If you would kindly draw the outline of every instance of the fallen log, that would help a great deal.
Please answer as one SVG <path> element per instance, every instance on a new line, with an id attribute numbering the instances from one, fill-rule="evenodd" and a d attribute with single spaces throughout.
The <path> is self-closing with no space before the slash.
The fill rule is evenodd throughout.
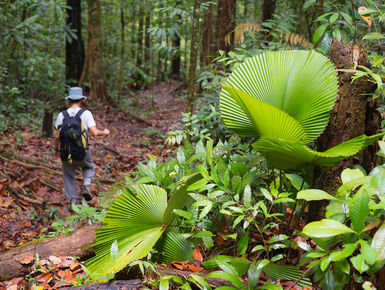
<path id="1" fill-rule="evenodd" d="M 65 287 L 59 288 L 64 290 L 66 289 L 85 290 L 113 290 L 134 289 L 142 289 L 145 287 L 140 279 L 137 279 L 133 280 L 122 280 L 112 281 L 100 283 L 96 283 L 79 286 L 73 287 Z"/>
<path id="2" fill-rule="evenodd" d="M 0 281 L 4 281 L 9 280 L 15 277 L 19 277 L 24 276 L 29 273 L 29 264 L 23 264 L 22 262 L 36 257 L 37 253 L 40 258 L 47 257 L 51 255 L 58 256 L 76 256 L 82 258 L 90 257 L 94 252 L 88 247 L 93 244 L 96 236 L 95 231 L 100 227 L 100 223 L 93 225 L 81 228 L 69 235 L 62 235 L 58 237 L 36 240 L 3 253 L 0 253 Z"/>

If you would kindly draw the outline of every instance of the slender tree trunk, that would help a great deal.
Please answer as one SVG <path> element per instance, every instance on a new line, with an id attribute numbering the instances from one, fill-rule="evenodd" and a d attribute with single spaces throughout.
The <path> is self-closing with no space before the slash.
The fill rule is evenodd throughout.
<path id="1" fill-rule="evenodd" d="M 339 72 L 339 90 L 337 100 L 331 113 L 328 126 L 318 140 L 317 151 L 324 151 L 343 142 L 363 134 L 371 135 L 379 133 L 381 117 L 377 110 L 380 105 L 378 99 L 374 99 L 369 95 L 376 90 L 376 85 L 365 77 L 361 77 L 352 83 L 352 73 L 344 72 Z M 342 161 L 334 167 L 322 168 L 317 169 L 315 178 L 319 180 L 318 187 L 332 194 L 336 192 L 341 183 L 340 176 L 343 169 L 350 168 L 355 164 L 361 164 L 368 172 L 378 164 L 379 159 L 376 153 L 378 150 L 377 145 L 371 145 L 366 149 L 353 157 Z M 353 69 L 353 62 L 351 57 L 353 48 L 351 43 L 341 42 L 334 40 L 330 52 L 330 57 L 337 69 Z M 308 218 L 310 220 L 318 220 L 323 202 L 313 202 L 310 204 Z M 358 63 L 370 68 L 366 53 L 361 50 Z"/>
<path id="2" fill-rule="evenodd" d="M 181 56 L 180 49 L 181 43 L 181 39 L 179 35 L 175 35 L 173 38 L 172 43 L 173 48 L 176 50 L 176 54 L 173 56 L 171 66 L 171 77 L 175 79 L 179 79 L 180 77 Z M 176 21 L 176 25 L 180 26 L 182 22 L 182 20 L 180 16 L 179 15 Z M 178 0 L 174 2 L 176 7 L 180 7 L 182 1 Z"/>
<path id="3" fill-rule="evenodd" d="M 134 2 L 130 8 L 132 12 L 131 17 L 132 21 L 131 40 L 132 45 L 131 46 L 131 58 L 134 60 L 136 57 L 136 48 L 134 44 L 135 44 L 137 39 L 136 32 L 137 34 L 136 27 L 136 6 L 135 1 L 132 2 Z"/>
<path id="4" fill-rule="evenodd" d="M 145 62 L 148 66 L 150 71 L 151 67 L 150 66 L 151 60 L 151 41 L 150 34 L 148 31 L 151 25 L 151 11 L 152 7 L 151 6 L 151 2 L 146 1 L 147 4 L 146 5 L 147 9 L 145 23 Z"/>
<path id="5" fill-rule="evenodd" d="M 192 114 L 193 112 L 193 105 L 195 97 L 194 95 L 195 91 L 195 81 L 196 71 L 198 52 L 198 38 L 197 40 L 198 32 L 199 16 L 200 0 L 194 0 L 194 6 L 192 24 L 191 38 L 190 45 L 190 60 L 189 64 L 188 83 L 188 90 L 186 104 L 186 112 Z"/>
<path id="6" fill-rule="evenodd" d="M 120 66 L 118 80 L 118 84 L 117 88 L 119 101 L 120 101 L 122 90 L 123 75 L 125 60 L 125 27 L 124 8 L 124 0 L 120 0 L 120 10 L 121 30 L 121 41 L 120 60 Z"/>
<path id="7" fill-rule="evenodd" d="M 52 138 L 53 136 L 53 127 L 52 129 L 53 121 L 53 112 L 49 110 L 45 109 L 44 112 L 43 124 L 42 129 L 43 132 L 45 137 L 47 137 Z"/>
<path id="8" fill-rule="evenodd" d="M 71 29 L 75 30 L 74 32 L 78 38 L 70 41 L 66 40 L 66 47 L 65 70 L 65 76 L 67 84 L 71 85 L 77 82 L 81 76 L 84 60 L 85 55 L 84 48 L 84 44 L 82 38 L 81 27 L 82 29 L 81 20 L 81 0 L 68 0 L 66 1 L 68 8 L 66 10 L 67 15 L 66 19 L 66 23 Z"/>
<path id="9" fill-rule="evenodd" d="M 88 6 L 88 36 L 86 54 L 83 70 L 79 83 L 79 86 L 90 85 L 89 98 L 102 101 L 107 101 L 113 103 L 113 101 L 109 95 L 106 82 L 106 78 L 103 66 L 102 43 L 101 14 L 101 0 L 87 0 Z"/>
<path id="10" fill-rule="evenodd" d="M 203 21 L 202 45 L 201 57 L 200 59 L 201 65 L 208 65 L 210 61 L 210 57 L 213 50 L 212 48 L 213 44 L 212 42 L 212 38 L 213 30 L 212 32 L 213 22 L 213 11 L 214 9 L 213 4 L 210 4 L 208 9 L 205 13 Z"/>

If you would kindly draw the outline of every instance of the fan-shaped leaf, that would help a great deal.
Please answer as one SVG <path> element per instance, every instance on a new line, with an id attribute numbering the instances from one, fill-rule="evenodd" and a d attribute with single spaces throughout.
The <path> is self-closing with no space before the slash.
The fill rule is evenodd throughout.
<path id="1" fill-rule="evenodd" d="M 160 255 L 159 262 L 164 263 L 169 263 L 173 261 L 187 261 L 193 262 L 193 249 L 190 243 L 186 239 L 185 237 L 178 233 L 174 232 L 167 232 L 157 244 L 156 247 Z"/>
<path id="2" fill-rule="evenodd" d="M 357 153 L 364 148 L 382 137 L 385 133 L 370 136 L 362 135 L 352 139 L 331 148 L 324 152 L 317 152 L 298 142 L 287 142 L 286 140 L 271 138 L 259 138 L 253 145 L 253 147 L 265 156 L 271 166 L 280 169 L 290 169 L 307 167 L 307 165 L 332 166 L 336 164 L 340 161 Z"/>
<path id="3" fill-rule="evenodd" d="M 314 51 L 293 51 L 266 52 L 249 59 L 235 69 L 227 80 L 226 85 L 235 88 L 263 102 L 271 105 L 285 112 L 298 121 L 304 129 L 309 141 L 313 140 L 320 135 L 328 123 L 329 113 L 335 102 L 338 88 L 337 83 L 336 72 L 328 58 Z M 256 135 L 253 129 L 252 122 L 234 98 L 226 90 L 222 90 L 220 97 L 221 114 L 226 124 L 231 126 L 236 132 L 242 135 Z"/>
<path id="4" fill-rule="evenodd" d="M 295 281 L 300 280 L 296 283 L 301 287 L 305 287 L 312 288 L 312 284 L 309 278 L 304 278 L 300 279 L 303 275 L 303 271 L 296 267 L 292 265 L 280 264 L 275 264 L 271 263 L 265 266 L 264 266 L 262 270 L 266 275 L 268 277 L 275 280 L 284 280 Z"/>
<path id="5" fill-rule="evenodd" d="M 132 261 L 139 259 L 145 256 L 156 243 L 164 230 L 163 221 L 163 216 L 167 206 L 167 194 L 162 188 L 151 185 L 140 185 L 133 187 L 137 194 L 136 196 L 129 188 L 118 197 L 107 212 L 103 225 L 96 233 L 96 242 L 93 246 L 96 256 L 85 262 L 92 273 L 104 274 L 109 273 L 115 273 L 123 268 Z M 113 259 L 111 256 L 111 247 L 113 243 L 118 244 L 113 247 L 117 252 Z"/>
<path id="6" fill-rule="evenodd" d="M 252 97 L 252 96 L 235 88 L 224 85 L 223 87 L 237 102 L 237 103 L 247 115 L 251 121 L 258 135 L 259 136 L 281 138 L 291 142 L 302 141 L 307 139 L 306 133 L 299 122 L 283 111 L 269 104 Z M 233 128 L 230 120 L 228 123 L 229 128 Z"/>

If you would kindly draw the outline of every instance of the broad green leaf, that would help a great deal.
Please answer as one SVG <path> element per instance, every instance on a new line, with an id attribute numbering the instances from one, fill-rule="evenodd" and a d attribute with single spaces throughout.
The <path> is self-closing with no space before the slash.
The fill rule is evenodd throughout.
<path id="1" fill-rule="evenodd" d="M 344 249 L 342 251 L 340 250 L 336 256 L 333 256 L 332 261 L 340 261 L 345 259 L 352 255 L 357 247 L 357 243 L 353 243 L 355 244 L 348 244 L 344 245 Z"/>
<path id="2" fill-rule="evenodd" d="M 232 274 L 232 275 L 237 276 L 239 275 L 234 266 L 225 262 L 218 260 L 216 260 L 217 263 L 219 268 L 223 271 L 227 273 Z"/>
<path id="3" fill-rule="evenodd" d="M 364 177 L 364 175 L 362 171 L 358 169 L 352 169 L 348 168 L 344 170 L 343 170 L 341 174 L 341 179 L 343 183 L 346 183 L 355 179 L 357 179 L 363 177 Z"/>
<path id="4" fill-rule="evenodd" d="M 314 33 L 312 43 L 313 41 L 313 45 L 316 45 L 320 39 L 321 39 L 329 25 L 326 23 L 322 24 L 321 24 Z"/>
<path id="5" fill-rule="evenodd" d="M 370 266 L 374 264 L 376 260 L 377 256 L 377 254 L 376 249 L 372 248 L 366 241 L 362 240 L 360 241 L 361 247 L 361 253 L 363 256 L 366 263 Z"/>
<path id="6" fill-rule="evenodd" d="M 323 200 L 325 199 L 330 200 L 334 200 L 338 201 L 340 200 L 335 197 L 322 190 L 314 189 L 308 189 L 306 190 L 302 190 L 297 193 L 297 199 L 303 199 L 307 201 L 319 200 Z"/>
<path id="7" fill-rule="evenodd" d="M 164 224 L 170 224 L 174 220 L 176 216 L 173 211 L 176 209 L 182 209 L 193 200 L 188 194 L 187 188 L 192 184 L 203 178 L 199 173 L 195 173 L 188 176 L 181 178 L 177 184 L 175 189 L 171 193 L 168 203 L 167 207 L 164 214 Z"/>
<path id="8" fill-rule="evenodd" d="M 360 232 L 365 228 L 365 223 L 370 211 L 369 210 L 369 204 L 370 198 L 366 193 L 365 191 L 360 191 L 353 198 L 349 207 L 349 213 L 352 224 L 355 231 Z"/>
<path id="9" fill-rule="evenodd" d="M 251 189 L 250 185 L 246 185 L 244 191 L 243 200 L 244 204 L 247 208 L 251 206 Z"/>
<path id="10" fill-rule="evenodd" d="M 378 261 L 385 260 L 385 222 L 376 232 L 373 237 L 371 245 L 371 247 L 375 249 L 377 253 L 377 257 L 376 261 Z"/>
<path id="11" fill-rule="evenodd" d="M 326 237 L 330 237 L 346 233 L 354 233 L 356 232 L 344 225 L 339 222 L 329 219 L 323 219 L 323 220 L 307 224 L 303 229 L 303 233 L 308 236 L 313 237 L 322 238 Z"/>
<path id="12" fill-rule="evenodd" d="M 232 274 L 221 271 L 213 271 L 206 276 L 206 278 L 217 278 L 225 280 L 231 282 L 232 284 L 240 289 L 246 289 L 245 285 L 242 282 L 238 277 Z"/>
<path id="13" fill-rule="evenodd" d="M 355 269 L 359 271 L 360 275 L 361 274 L 369 269 L 369 266 L 365 263 L 364 256 L 361 254 L 360 254 L 356 256 L 351 258 L 350 260 L 352 263 Z"/>
<path id="14" fill-rule="evenodd" d="M 243 255 L 246 251 L 248 247 L 248 243 L 249 239 L 248 232 L 245 232 L 241 237 L 238 242 L 237 248 L 237 252 L 239 255 Z"/>
<path id="15" fill-rule="evenodd" d="M 211 288 L 205 279 L 206 278 L 204 278 L 200 276 L 195 274 L 191 274 L 188 279 L 190 281 L 194 283 L 200 287 L 202 289 L 203 286 L 203 289 L 211 290 Z"/>
<path id="16" fill-rule="evenodd" d="M 230 256 L 220 255 L 218 255 L 209 260 L 206 261 L 201 264 L 204 267 L 208 269 L 212 269 L 218 267 L 218 261 L 230 264 L 231 265 L 235 268 L 237 272 L 240 276 L 244 275 L 247 271 L 249 267 L 251 262 L 249 260 L 242 258 Z"/>
<path id="17" fill-rule="evenodd" d="M 329 21 L 329 23 L 333 23 L 338 19 L 339 15 L 339 13 L 334 13 L 330 16 Z"/>
<path id="18" fill-rule="evenodd" d="M 383 34 L 376 32 L 371 32 L 373 33 L 369 33 L 364 36 L 363 39 L 372 40 L 384 39 L 385 38 L 385 34 Z"/>
<path id="19" fill-rule="evenodd" d="M 335 290 L 336 288 L 336 284 L 334 276 L 331 270 L 332 269 L 328 269 L 325 274 L 324 280 L 323 278 L 321 282 L 322 286 L 322 289 L 325 290 Z"/>
<path id="20" fill-rule="evenodd" d="M 271 202 L 273 202 L 273 198 L 271 193 L 264 188 L 260 188 L 260 190 L 264 197 Z"/>

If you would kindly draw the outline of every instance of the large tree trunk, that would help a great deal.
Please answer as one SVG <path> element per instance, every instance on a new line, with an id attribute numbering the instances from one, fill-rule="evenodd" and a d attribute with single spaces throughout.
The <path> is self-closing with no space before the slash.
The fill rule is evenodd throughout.
<path id="1" fill-rule="evenodd" d="M 317 151 L 324 151 L 343 142 L 363 134 L 370 135 L 378 133 L 380 126 L 381 117 L 377 109 L 380 105 L 378 99 L 374 99 L 369 95 L 376 90 L 376 85 L 365 77 L 361 77 L 352 83 L 352 73 L 344 72 L 339 72 L 339 90 L 337 100 L 331 113 L 329 124 L 318 140 Z M 343 169 L 350 168 L 355 164 L 361 164 L 368 172 L 378 164 L 379 159 L 376 153 L 378 149 L 378 145 L 371 145 L 366 149 L 353 157 L 342 161 L 334 167 L 321 168 L 317 169 L 316 177 L 320 178 L 318 187 L 332 194 L 336 191 L 341 184 L 340 176 Z M 354 66 L 351 56 L 353 53 L 353 47 L 351 43 L 341 42 L 334 40 L 330 52 L 330 57 L 337 69 L 352 69 Z M 313 202 L 309 209 L 309 220 L 313 220 L 317 219 L 319 215 L 320 203 Z M 358 63 L 367 67 L 371 66 L 367 60 L 365 52 L 361 51 Z"/>
<path id="2" fill-rule="evenodd" d="M 213 48 L 213 41 L 212 37 L 213 31 L 212 32 L 213 24 L 213 19 L 214 5 L 210 3 L 208 10 L 206 11 L 205 12 L 203 20 L 203 24 L 202 43 L 202 48 L 200 61 L 202 66 L 208 65 L 210 61 L 210 56 L 212 56 Z"/>
<path id="3" fill-rule="evenodd" d="M 16 277 L 24 276 L 29 273 L 29 264 L 23 264 L 24 261 L 29 260 L 36 257 L 36 253 L 41 258 L 47 258 L 51 255 L 58 256 L 76 256 L 82 258 L 90 257 L 93 253 L 92 249 L 88 249 L 88 246 L 94 244 L 96 236 L 95 232 L 100 226 L 100 224 L 94 224 L 96 225 L 86 226 L 69 235 L 62 235 L 58 237 L 50 239 L 38 240 L 27 245 L 23 245 L 9 251 L 0 254 L 0 281 L 10 280 L 11 278 Z"/>
<path id="4" fill-rule="evenodd" d="M 89 98 L 102 101 L 107 101 L 113 103 L 113 101 L 109 95 L 106 82 L 106 78 L 103 66 L 102 43 L 101 14 L 101 0 L 88 0 L 88 35 L 86 55 L 83 71 L 78 85 L 83 86 L 87 83 L 90 87 Z"/>
<path id="5" fill-rule="evenodd" d="M 231 33 L 235 28 L 236 0 L 218 0 L 217 21 L 216 25 L 217 35 L 217 50 L 229 51 L 234 43 L 233 39 L 235 34 Z M 228 42 L 226 42 L 226 36 L 230 33 L 231 36 Z"/>
<path id="6" fill-rule="evenodd" d="M 263 2 L 263 6 L 262 11 L 263 9 L 262 18 L 262 22 L 264 22 L 268 20 L 273 18 L 273 16 L 275 9 L 276 0 L 264 0 Z"/>
<path id="7" fill-rule="evenodd" d="M 82 38 L 81 27 L 82 29 L 81 20 L 81 0 L 67 0 L 67 6 L 70 7 L 66 9 L 67 16 L 66 21 L 67 25 L 69 25 L 70 29 L 73 29 L 78 39 L 73 39 L 69 42 L 66 38 L 66 47 L 65 70 L 65 75 L 66 83 L 70 85 L 76 84 L 81 76 L 82 72 L 85 54 L 84 49 L 84 44 Z"/>

